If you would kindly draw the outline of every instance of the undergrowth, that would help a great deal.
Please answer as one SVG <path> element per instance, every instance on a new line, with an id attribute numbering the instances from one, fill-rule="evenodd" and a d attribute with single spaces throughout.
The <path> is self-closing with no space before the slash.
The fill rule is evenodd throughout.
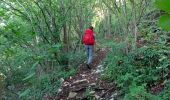
<path id="1" fill-rule="evenodd" d="M 31 74 L 25 76 L 27 77 L 18 81 L 22 81 L 24 84 L 24 88 L 17 94 L 19 94 L 19 98 L 23 100 L 29 100 L 27 99 L 34 100 L 39 100 L 46 96 L 52 97 L 56 95 L 61 85 L 61 82 L 65 79 L 69 78 L 70 76 L 74 76 L 76 73 L 78 68 L 77 66 L 84 61 L 85 57 L 85 55 L 82 50 L 80 51 L 75 53 L 71 52 L 66 55 L 65 55 L 68 59 L 69 57 L 69 66 L 62 65 L 55 66 L 54 69 L 47 73 L 43 73 L 40 77 L 35 76 L 37 75 Z M 78 62 L 80 63 L 77 63 Z"/>
<path id="2" fill-rule="evenodd" d="M 105 66 L 106 64 L 105 70 L 102 75 L 102 79 L 112 82 L 116 83 L 118 87 L 120 87 L 124 95 L 124 99 L 127 100 L 168 100 L 169 94 L 169 89 L 167 86 L 161 95 L 157 94 L 157 96 L 153 95 L 148 91 L 151 87 L 161 83 L 167 84 L 164 82 L 167 81 L 167 77 L 170 70 L 170 64 L 169 49 L 166 45 L 158 43 L 157 43 L 132 50 L 131 52 L 126 55 L 125 56 L 122 52 L 123 47 L 124 49 L 124 45 L 123 43 L 121 44 L 114 44 L 112 45 L 112 49 L 105 60 Z"/>

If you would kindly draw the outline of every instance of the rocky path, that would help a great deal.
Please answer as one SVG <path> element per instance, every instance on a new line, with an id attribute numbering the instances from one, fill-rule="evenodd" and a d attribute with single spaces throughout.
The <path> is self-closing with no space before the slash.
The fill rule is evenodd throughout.
<path id="1" fill-rule="evenodd" d="M 63 80 L 62 85 L 57 95 L 53 100 L 113 100 L 115 94 L 116 96 L 116 93 L 112 93 L 115 91 L 115 86 L 113 83 L 109 83 L 101 80 L 100 77 L 101 72 L 103 69 L 103 65 L 101 65 L 101 61 L 105 58 L 106 54 L 108 51 L 108 49 L 103 49 L 105 48 L 101 49 L 97 52 L 92 65 L 92 69 L 91 70 L 87 68 L 85 64 L 80 65 L 79 67 L 80 67 L 77 73 L 74 77 L 70 77 L 69 79 L 65 80 Z"/>

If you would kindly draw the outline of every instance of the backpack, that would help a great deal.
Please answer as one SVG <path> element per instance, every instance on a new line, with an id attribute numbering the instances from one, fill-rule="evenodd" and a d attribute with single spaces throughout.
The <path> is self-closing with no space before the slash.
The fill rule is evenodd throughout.
<path id="1" fill-rule="evenodd" d="M 92 30 L 88 29 L 84 32 L 83 41 L 83 43 L 86 45 L 94 45 L 94 35 L 92 34 L 94 34 Z"/>

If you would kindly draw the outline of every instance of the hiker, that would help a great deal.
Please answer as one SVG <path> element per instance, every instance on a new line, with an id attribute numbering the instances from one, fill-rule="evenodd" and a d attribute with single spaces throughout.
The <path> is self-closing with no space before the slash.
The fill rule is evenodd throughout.
<path id="1" fill-rule="evenodd" d="M 91 65 L 93 58 L 93 48 L 95 47 L 93 47 L 95 43 L 95 38 L 93 28 L 91 25 L 89 28 L 85 30 L 83 35 L 82 38 L 82 44 L 86 45 L 85 46 L 86 51 L 87 55 L 87 61 L 86 66 L 90 69 L 91 69 Z"/>

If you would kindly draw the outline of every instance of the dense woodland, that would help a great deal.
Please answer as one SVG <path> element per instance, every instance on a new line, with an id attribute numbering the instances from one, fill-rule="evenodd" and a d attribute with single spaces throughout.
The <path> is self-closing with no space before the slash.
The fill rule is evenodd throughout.
<path id="1" fill-rule="evenodd" d="M 118 91 L 120 97 L 115 97 L 115 100 L 169 100 L 170 96 L 170 34 L 170 0 L 0 0 L 0 100 L 51 100 L 47 97 L 56 98 L 63 81 L 67 79 L 71 76 L 74 77 L 79 69 L 79 65 L 83 64 L 86 60 L 86 57 L 84 47 L 81 43 L 81 38 L 83 33 L 91 24 L 94 28 L 96 39 L 95 52 L 99 51 L 102 49 L 108 49 L 106 56 L 100 63 L 103 67 L 103 70 L 100 74 L 99 78 L 106 82 L 113 83 L 117 86 L 114 91 Z M 92 89 L 88 88 L 85 95 L 87 100 L 99 100 L 93 94 L 89 94 Z M 106 100 L 114 100 L 112 99 L 103 99 Z M 96 53 L 96 55 L 100 55 L 100 53 Z M 112 95 L 114 93 L 109 91 Z"/>

